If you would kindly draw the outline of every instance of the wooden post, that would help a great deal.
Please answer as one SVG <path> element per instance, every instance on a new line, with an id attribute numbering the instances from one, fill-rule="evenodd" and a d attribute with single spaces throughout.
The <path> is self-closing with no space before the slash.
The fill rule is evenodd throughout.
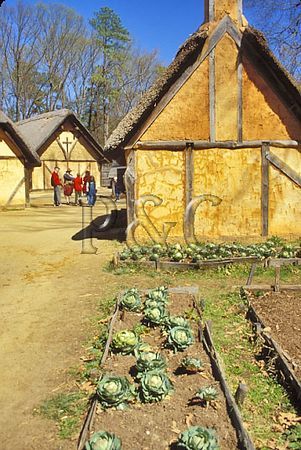
<path id="1" fill-rule="evenodd" d="M 24 172 L 25 190 L 25 205 L 26 207 L 30 207 L 30 175 L 31 169 L 24 167 Z"/>
<path id="2" fill-rule="evenodd" d="M 193 143 L 187 142 L 185 152 L 185 193 L 186 207 L 186 211 L 193 197 L 193 186 L 194 164 L 194 159 L 193 157 L 194 147 Z M 193 220 L 192 215 L 187 216 L 188 220 L 185 220 L 184 227 L 185 227 L 184 234 L 190 239 L 193 235 Z"/>
<path id="3" fill-rule="evenodd" d="M 275 267 L 275 284 L 274 289 L 275 287 L 275 292 L 280 292 L 280 265 L 279 265 Z"/>
<path id="4" fill-rule="evenodd" d="M 127 225 L 129 226 L 135 219 L 135 176 L 136 176 L 135 172 L 135 168 L 136 164 L 135 163 L 136 155 L 133 149 L 127 159 L 127 170 L 126 168 L 124 179 L 126 191 L 127 205 Z"/>
<path id="5" fill-rule="evenodd" d="M 216 138 L 215 109 L 215 50 L 214 47 L 209 55 L 209 103 L 210 125 L 210 140 L 211 142 L 215 142 Z"/>
<path id="6" fill-rule="evenodd" d="M 242 118 L 243 112 L 243 105 L 242 107 L 243 99 L 242 85 L 243 83 L 242 79 L 243 77 L 243 72 L 242 57 L 241 52 L 240 50 L 238 57 L 237 77 L 238 81 L 238 115 L 237 119 L 238 135 L 238 142 L 242 142 L 243 138 L 243 128 L 242 124 L 243 116 Z"/>
<path id="7" fill-rule="evenodd" d="M 269 152 L 269 148 L 268 144 L 263 144 L 261 151 L 261 169 L 262 167 L 261 173 L 262 177 L 261 200 L 261 207 L 262 229 L 262 236 L 268 236 L 268 227 L 269 205 L 269 163 L 266 157 Z"/>

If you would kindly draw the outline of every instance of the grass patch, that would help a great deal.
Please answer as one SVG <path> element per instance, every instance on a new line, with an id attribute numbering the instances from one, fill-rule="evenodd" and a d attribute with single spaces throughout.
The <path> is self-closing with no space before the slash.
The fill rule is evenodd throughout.
<path id="1" fill-rule="evenodd" d="M 44 401 L 39 408 L 34 411 L 48 419 L 54 420 L 57 424 L 58 428 L 58 434 L 61 439 L 70 439 L 77 430 L 81 422 L 82 414 L 86 411 L 88 400 L 87 395 L 80 391 L 75 391 L 77 392 L 60 393 Z"/>
<path id="2" fill-rule="evenodd" d="M 284 388 L 266 373 L 264 365 L 261 361 L 257 361 L 256 356 L 260 349 L 252 341 L 252 331 L 251 326 L 245 319 L 245 306 L 238 292 L 217 295 L 208 294 L 205 313 L 206 318 L 213 321 L 213 334 L 217 349 L 222 356 L 226 374 L 232 393 L 234 393 L 240 380 L 246 383 L 249 391 L 242 412 L 243 418 L 258 448 L 265 450 L 270 449 L 269 442 L 273 441 L 277 445 L 283 445 L 287 438 L 282 431 L 275 432 L 275 418 L 280 411 L 295 413 Z"/>

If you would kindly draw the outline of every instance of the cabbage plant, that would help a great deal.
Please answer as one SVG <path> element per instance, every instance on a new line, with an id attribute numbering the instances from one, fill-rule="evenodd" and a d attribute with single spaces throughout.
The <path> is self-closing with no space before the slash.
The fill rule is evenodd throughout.
<path id="1" fill-rule="evenodd" d="M 169 330 L 167 341 L 168 346 L 174 349 L 175 353 L 177 351 L 182 351 L 184 350 L 194 342 L 193 335 L 192 331 L 190 327 L 176 326 Z"/>
<path id="2" fill-rule="evenodd" d="M 161 286 L 154 289 L 149 292 L 148 293 L 146 297 L 147 301 L 149 299 L 154 300 L 158 302 L 165 303 L 165 305 L 168 301 L 168 288 L 163 286 Z"/>
<path id="3" fill-rule="evenodd" d="M 104 431 L 100 431 L 93 434 L 89 441 L 86 442 L 85 446 L 85 450 L 122 450 L 121 442 L 120 440 L 115 434 Z"/>
<path id="4" fill-rule="evenodd" d="M 177 449 L 192 450 L 219 450 L 219 447 L 215 430 L 199 426 L 192 426 L 180 434 L 177 444 Z"/>
<path id="5" fill-rule="evenodd" d="M 151 403 L 152 402 L 158 402 L 162 400 L 173 392 L 173 385 L 171 381 L 165 373 L 157 369 L 145 372 L 141 377 L 140 382 L 141 382 L 140 391 L 140 397 L 143 402 Z"/>
<path id="6" fill-rule="evenodd" d="M 204 367 L 202 362 L 200 359 L 191 357 L 185 357 L 181 362 L 181 368 L 183 368 L 186 372 L 191 373 L 195 373 L 200 372 L 204 370 Z"/>
<path id="7" fill-rule="evenodd" d="M 124 355 L 127 355 L 133 353 L 139 343 L 139 338 L 134 331 L 130 330 L 122 330 L 114 334 L 111 345 L 112 349 L 116 352 L 119 352 Z"/>
<path id="8" fill-rule="evenodd" d="M 99 381 L 97 387 L 97 393 L 101 404 L 104 409 L 112 407 L 116 407 L 119 409 L 124 409 L 128 403 L 134 400 L 136 395 L 134 386 L 130 384 L 130 383 L 126 377 L 104 374 Z"/>
<path id="9" fill-rule="evenodd" d="M 156 306 L 145 308 L 144 313 L 144 318 L 145 322 L 149 325 L 164 325 L 168 316 L 168 312 L 166 310 L 164 305 L 163 304 L 159 304 Z"/>
<path id="10" fill-rule="evenodd" d="M 139 379 L 145 373 L 143 372 L 150 371 L 155 369 L 157 370 L 164 371 L 166 368 L 167 364 L 165 359 L 160 353 L 152 352 L 142 352 L 142 354 L 141 352 L 137 358 L 136 365 L 136 366 L 138 373 L 137 378 Z"/>
<path id="11" fill-rule="evenodd" d="M 206 386 L 206 387 L 199 389 L 196 393 L 194 397 L 197 398 L 198 398 L 206 404 L 216 400 L 218 395 L 218 393 L 215 387 L 213 386 Z"/>
<path id="12" fill-rule="evenodd" d="M 120 304 L 121 305 L 123 309 L 128 310 L 126 311 L 138 312 L 140 311 L 142 306 L 142 302 L 139 294 L 137 289 L 135 288 L 131 288 L 126 291 L 121 299 Z"/>
<path id="13" fill-rule="evenodd" d="M 166 324 L 167 328 L 172 328 L 176 326 L 188 327 L 189 328 L 190 326 L 188 321 L 185 317 L 181 316 L 171 316 L 166 320 Z"/>

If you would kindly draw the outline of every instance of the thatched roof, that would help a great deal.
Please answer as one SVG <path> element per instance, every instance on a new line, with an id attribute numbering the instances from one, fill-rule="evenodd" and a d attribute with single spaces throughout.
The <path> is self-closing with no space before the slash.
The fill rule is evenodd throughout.
<path id="1" fill-rule="evenodd" d="M 127 114 L 119 124 L 108 140 L 104 149 L 105 153 L 110 159 L 119 157 L 124 148 L 169 89 L 188 67 L 193 64 L 203 47 L 206 40 L 209 36 L 209 24 L 205 24 L 192 34 L 180 48 L 174 60 L 164 73 L 162 77 L 149 89 L 138 104 Z M 246 27 L 242 35 L 241 51 L 247 55 L 252 53 L 262 69 L 276 86 L 279 93 L 292 111 L 301 119 L 301 95 L 297 84 L 287 72 L 269 49 L 266 40 L 262 34 L 251 27 Z"/>
<path id="2" fill-rule="evenodd" d="M 194 63 L 208 36 L 207 27 L 202 26 L 193 34 L 184 43 L 180 48 L 174 60 L 164 73 L 144 95 L 140 101 L 124 118 L 119 124 L 108 140 L 105 146 L 105 155 L 107 151 L 109 156 L 112 157 L 111 153 L 116 149 L 125 145 L 133 135 L 139 126 L 150 113 L 168 90 L 185 70 Z"/>
<path id="3" fill-rule="evenodd" d="M 61 109 L 34 116 L 28 119 L 17 122 L 15 125 L 23 134 L 30 149 L 41 155 L 45 149 L 45 145 L 52 139 L 54 134 L 64 123 L 69 118 L 75 126 L 79 129 L 81 133 L 93 149 L 94 156 L 99 161 L 104 159 L 102 148 L 82 123 L 78 120 L 73 112 L 67 109 Z"/>
<path id="4" fill-rule="evenodd" d="M 31 166 L 40 166 L 41 164 L 40 159 L 35 150 L 30 149 L 26 141 L 26 137 L 23 135 L 22 131 L 18 129 L 14 123 L 0 110 L 0 127 L 4 129 L 11 137 L 15 143 L 21 154 L 24 158 L 26 163 Z"/>

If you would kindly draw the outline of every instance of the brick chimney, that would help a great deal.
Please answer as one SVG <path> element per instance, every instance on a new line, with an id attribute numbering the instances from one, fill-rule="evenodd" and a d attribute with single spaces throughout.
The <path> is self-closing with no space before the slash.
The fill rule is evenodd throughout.
<path id="1" fill-rule="evenodd" d="M 205 22 L 213 22 L 221 20 L 225 15 L 229 15 L 233 21 L 240 25 L 241 25 L 242 21 L 242 0 L 204 0 L 205 6 Z"/>

